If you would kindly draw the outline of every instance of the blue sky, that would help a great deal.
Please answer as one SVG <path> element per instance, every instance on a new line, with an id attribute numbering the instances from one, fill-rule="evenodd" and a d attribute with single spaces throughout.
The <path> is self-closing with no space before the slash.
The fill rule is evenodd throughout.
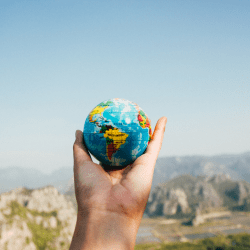
<path id="1" fill-rule="evenodd" d="M 250 48 L 249 15 L 250 1 L 179 1 L 47 1 L 23 1 L 1 0 L 0 5 L 0 136 L 0 167 L 17 166 L 36 168 L 47 173 L 62 167 L 73 167 L 72 151 L 75 129 L 82 129 L 88 113 L 100 102 L 112 98 L 124 98 L 137 103 L 147 114 L 151 120 L 153 129 L 159 117 L 166 116 L 168 121 L 160 156 L 211 155 L 234 153 L 242 153 L 250 150 Z"/>

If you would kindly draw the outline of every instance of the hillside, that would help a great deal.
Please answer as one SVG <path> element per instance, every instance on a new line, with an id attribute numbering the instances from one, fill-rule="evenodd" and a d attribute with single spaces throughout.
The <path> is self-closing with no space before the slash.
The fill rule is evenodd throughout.
<path id="1" fill-rule="evenodd" d="M 75 226 L 76 220 L 76 204 L 74 190 L 72 189 L 65 194 L 59 193 L 57 189 L 51 186 L 47 186 L 39 189 L 34 189 L 20 188 L 4 193 L 0 195 L 0 249 L 13 250 L 35 250 L 68 249 L 71 241 Z M 158 241 L 167 233 L 169 239 L 175 239 L 179 233 L 175 233 L 179 226 L 185 235 L 192 232 L 185 225 L 181 226 L 181 222 L 191 218 L 198 226 L 197 219 L 200 216 L 209 218 L 211 212 L 228 210 L 235 211 L 250 211 L 250 183 L 243 181 L 236 181 L 231 179 L 226 175 L 202 176 L 195 177 L 190 175 L 183 175 L 174 178 L 165 183 L 157 185 L 151 192 L 145 212 L 149 216 L 148 220 L 155 217 L 159 225 L 154 227 L 151 232 L 157 232 Z M 166 223 L 163 229 L 163 223 L 167 221 L 175 223 L 172 228 L 171 224 L 169 233 Z M 182 220 L 167 220 L 158 216 L 169 218 L 184 219 Z M 237 220 L 237 226 L 244 223 Z M 224 212 L 224 214 L 229 214 L 229 212 Z M 138 235 L 139 239 L 142 235 Z"/>
<path id="2" fill-rule="evenodd" d="M 19 188 L 0 195 L 0 249 L 13 250 L 36 250 L 65 249 L 69 249 L 75 227 L 76 219 L 76 212 L 71 202 L 70 202 L 52 186 L 48 186 L 40 189 L 34 190 L 23 188 Z"/>
<path id="3" fill-rule="evenodd" d="M 151 192 L 150 194 L 145 212 L 149 217 L 156 216 L 177 217 L 177 218 L 190 216 L 195 214 L 198 209 L 200 213 L 205 213 L 211 211 L 221 210 L 240 211 L 248 211 L 250 208 L 250 183 L 243 180 L 239 181 L 232 180 L 228 175 L 220 174 L 222 175 L 206 176 L 199 176 L 195 177 L 190 175 L 183 175 L 176 177 L 165 183 L 157 185 Z"/>

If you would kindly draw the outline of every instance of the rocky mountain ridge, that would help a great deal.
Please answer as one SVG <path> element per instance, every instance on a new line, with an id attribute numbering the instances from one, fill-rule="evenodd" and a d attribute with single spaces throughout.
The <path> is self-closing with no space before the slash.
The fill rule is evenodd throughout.
<path id="1" fill-rule="evenodd" d="M 250 183 L 243 180 L 239 181 L 232 180 L 229 175 L 220 174 L 222 175 L 208 176 L 199 176 L 195 177 L 190 175 L 183 175 L 172 179 L 164 184 L 160 184 L 153 189 L 150 194 L 145 212 L 150 217 L 158 216 L 173 217 L 187 217 L 196 213 L 199 207 L 199 212 L 204 213 L 214 210 L 214 211 L 223 209 L 233 211 L 235 210 L 246 211 L 250 210 Z"/>
<path id="2" fill-rule="evenodd" d="M 46 250 L 57 249 L 68 249 L 73 235 L 76 221 L 76 203 L 74 189 L 69 190 L 66 194 L 61 194 L 55 187 L 47 186 L 42 188 L 33 190 L 25 188 L 18 188 L 0 195 L 0 249 L 13 250 L 31 250 L 42 249 Z M 250 183 L 243 181 L 236 181 L 231 179 L 229 175 L 221 174 L 212 176 L 199 176 L 183 175 L 174 178 L 165 183 L 157 185 L 150 194 L 145 213 L 149 217 L 161 216 L 169 218 L 190 218 L 193 225 L 198 225 L 211 215 L 208 213 L 219 211 L 224 211 L 223 214 L 227 215 L 228 211 L 250 211 Z"/>
<path id="3" fill-rule="evenodd" d="M 4 193 L 0 195 L 0 249 L 13 250 L 33 250 L 42 249 L 46 250 L 57 249 L 69 249 L 70 244 L 75 227 L 76 221 L 76 211 L 72 204 L 64 195 L 59 193 L 57 189 L 51 186 L 48 186 L 43 188 L 34 190 L 23 188 L 18 188 L 9 192 Z"/>

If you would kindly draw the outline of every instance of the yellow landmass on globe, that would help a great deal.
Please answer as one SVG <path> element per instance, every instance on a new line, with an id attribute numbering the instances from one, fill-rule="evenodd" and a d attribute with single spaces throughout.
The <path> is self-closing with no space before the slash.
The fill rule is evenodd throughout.
<path id="1" fill-rule="evenodd" d="M 108 106 L 104 107 L 99 106 L 95 107 L 90 113 L 89 116 L 89 120 L 90 122 L 94 122 L 98 119 L 97 118 L 94 120 L 93 121 L 93 116 L 97 114 L 101 115 L 104 111 L 104 110 L 108 108 Z"/>
<path id="2" fill-rule="evenodd" d="M 120 132 L 117 128 L 113 128 L 115 129 L 109 129 L 105 131 L 104 136 L 106 139 L 106 152 L 109 160 L 111 160 L 113 154 L 117 152 L 121 145 L 123 145 L 126 141 L 127 136 L 128 138 L 128 134 Z"/>
<path id="3" fill-rule="evenodd" d="M 128 138 L 128 134 L 121 132 L 116 128 L 112 129 L 110 129 L 105 131 L 104 137 L 113 140 L 114 145 L 115 149 L 117 149 L 118 150 L 122 144 L 124 144 L 126 141 L 127 136 Z"/>

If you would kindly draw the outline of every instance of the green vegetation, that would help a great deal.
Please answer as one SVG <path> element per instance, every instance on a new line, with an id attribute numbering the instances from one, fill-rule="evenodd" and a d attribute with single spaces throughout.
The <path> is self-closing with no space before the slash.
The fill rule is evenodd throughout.
<path id="1" fill-rule="evenodd" d="M 15 201 L 11 201 L 10 205 L 9 206 L 10 210 L 11 208 L 11 213 L 9 215 L 5 214 L 4 215 L 8 222 L 8 224 L 12 224 L 13 222 L 13 218 L 16 214 L 17 215 L 21 218 L 22 218 L 26 219 L 27 217 L 26 213 L 27 209 L 22 206 L 17 202 Z"/>
<path id="2" fill-rule="evenodd" d="M 60 242 L 60 246 L 62 247 L 65 246 L 65 242 Z"/>
<path id="3" fill-rule="evenodd" d="M 250 235 L 245 233 L 243 234 L 232 235 L 224 236 L 220 236 L 212 238 L 197 241 L 193 243 L 170 243 L 166 244 L 162 243 L 162 244 L 158 243 L 152 244 L 139 244 L 135 246 L 135 250 L 169 250 L 245 250 L 250 249 Z"/>
<path id="4" fill-rule="evenodd" d="M 22 218 L 27 218 L 26 213 L 26 209 L 22 206 L 16 201 L 12 201 L 10 204 L 11 212 L 10 216 L 9 214 L 10 217 L 16 215 L 20 216 Z"/>
<path id="5" fill-rule="evenodd" d="M 27 219 L 27 212 L 29 212 L 34 216 L 41 216 L 44 218 L 48 218 L 52 216 L 56 217 L 57 215 L 57 211 L 45 212 L 39 212 L 35 210 L 31 210 L 25 207 L 24 207 L 16 201 L 11 201 L 9 207 L 11 209 L 11 213 L 9 215 L 5 215 L 6 218 L 10 224 L 13 222 L 13 216 L 17 215 L 21 217 L 22 218 Z"/>
<path id="6" fill-rule="evenodd" d="M 56 217 L 57 215 L 57 211 L 45 212 L 39 212 L 35 210 L 27 210 L 34 216 L 39 216 L 46 217 L 48 218 L 52 216 Z"/>
<path id="7" fill-rule="evenodd" d="M 43 250 L 47 249 L 52 250 L 56 249 L 52 247 L 49 245 L 54 242 L 52 241 L 61 234 L 60 233 L 60 232 L 62 228 L 62 224 L 58 219 L 57 222 L 57 227 L 55 228 L 46 228 L 41 224 L 37 224 L 33 221 L 29 221 L 27 224 L 29 228 L 33 235 L 32 240 L 36 246 L 38 250 Z M 48 213 L 44 212 L 40 212 L 33 210 L 29 210 L 30 213 L 34 216 L 42 216 L 44 219 L 52 216 L 56 217 L 58 212 L 54 211 Z"/>
<path id="8" fill-rule="evenodd" d="M 58 228 L 55 229 L 45 228 L 41 225 L 38 225 L 35 223 L 28 222 L 27 224 L 33 235 L 32 239 L 38 250 L 45 250 L 49 245 L 48 243 L 52 242 L 54 238 L 59 236 L 60 232 L 60 229 Z M 51 250 L 54 248 L 48 248 Z"/>
<path id="9" fill-rule="evenodd" d="M 39 212 L 35 210 L 31 210 L 26 207 L 23 206 L 16 201 L 11 201 L 9 205 L 9 207 L 11 210 L 10 214 L 5 216 L 8 222 L 8 224 L 12 224 L 14 220 L 14 216 L 18 215 L 20 218 L 24 219 L 27 223 L 27 225 L 30 230 L 32 234 L 32 240 L 36 246 L 38 250 L 43 250 L 47 249 L 52 250 L 56 249 L 52 247 L 49 245 L 53 244 L 53 240 L 60 235 L 60 232 L 62 228 L 62 223 L 57 219 L 57 227 L 55 228 L 45 228 L 42 223 L 39 225 L 36 224 L 36 222 L 27 217 L 27 213 L 28 213 L 32 214 L 35 218 L 35 216 L 39 216 L 43 217 L 44 220 L 48 219 L 53 216 L 57 217 L 57 211 L 45 212 Z M 26 242 L 27 246 L 30 242 L 30 239 L 26 236 Z M 61 246 L 63 246 L 66 244 L 63 242 L 61 242 Z"/>
<path id="10" fill-rule="evenodd" d="M 27 236 L 26 238 L 26 244 L 29 245 L 30 244 L 30 240 Z"/>
<path id="11" fill-rule="evenodd" d="M 177 243 L 175 244 L 145 244 L 137 245 L 135 248 L 135 250 L 157 250 L 155 249 L 164 250 L 207 250 L 206 246 L 205 246 L 201 244 L 183 243 Z"/>

